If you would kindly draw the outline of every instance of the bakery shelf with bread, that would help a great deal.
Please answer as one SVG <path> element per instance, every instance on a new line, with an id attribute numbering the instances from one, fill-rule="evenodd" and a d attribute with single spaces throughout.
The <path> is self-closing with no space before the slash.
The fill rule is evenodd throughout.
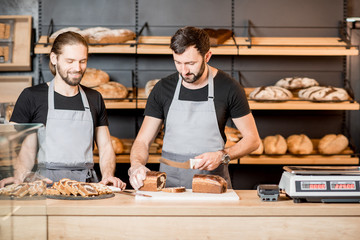
<path id="1" fill-rule="evenodd" d="M 32 23 L 32 17 L 29 15 L 0 15 L 0 71 L 31 71 L 31 45 Z"/>
<path id="2" fill-rule="evenodd" d="M 337 164 L 341 165 L 352 164 L 359 164 L 359 158 L 350 147 L 348 138 L 341 134 L 328 134 L 319 139 L 311 139 L 304 134 L 293 134 L 286 138 L 278 134 L 273 136 L 268 136 L 263 139 L 263 151 L 256 150 L 251 154 L 240 159 L 240 164 L 320 164 Z"/>

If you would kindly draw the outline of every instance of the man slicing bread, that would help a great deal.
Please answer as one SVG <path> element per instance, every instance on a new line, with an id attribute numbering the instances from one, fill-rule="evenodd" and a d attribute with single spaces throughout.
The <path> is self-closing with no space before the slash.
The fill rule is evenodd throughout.
<path id="1" fill-rule="evenodd" d="M 79 84 L 86 69 L 88 57 L 88 45 L 82 36 L 73 32 L 65 32 L 56 38 L 51 49 L 49 67 L 55 77 L 52 81 L 25 89 L 21 94 L 16 104 L 10 121 L 16 123 L 42 123 L 46 126 L 38 131 L 39 148 L 37 153 L 36 146 L 37 142 L 35 134 L 30 135 L 24 140 L 15 169 L 14 177 L 3 179 L 0 183 L 0 187 L 11 182 L 22 182 L 26 176 L 33 168 L 36 154 L 38 158 L 38 174 L 53 181 L 58 181 L 63 178 L 84 182 L 99 182 L 93 167 L 93 142 L 96 141 L 99 151 L 100 159 L 99 163 L 102 175 L 101 184 L 112 184 L 116 187 L 124 189 L 126 184 L 114 176 L 115 168 L 115 155 L 111 143 L 105 106 L 102 97 L 97 91 L 84 87 Z"/>
<path id="2" fill-rule="evenodd" d="M 194 174 L 210 174 L 222 176 L 227 182 L 228 188 L 232 188 L 228 168 L 229 161 L 243 156 L 257 149 L 260 142 L 255 122 L 251 113 L 244 90 L 237 82 L 224 72 L 208 65 L 211 55 L 209 37 L 204 30 L 192 27 L 186 27 L 178 30 L 172 38 L 170 47 L 173 51 L 173 59 L 178 72 L 160 80 L 155 86 L 148 99 L 146 107 L 144 120 L 131 150 L 131 166 L 129 170 L 130 182 L 134 189 L 139 189 L 143 184 L 148 170 L 145 166 L 148 158 L 149 147 L 164 121 L 165 131 L 162 152 L 162 158 L 175 162 L 185 162 L 192 158 L 200 159 L 193 169 L 178 168 L 160 163 L 160 171 L 167 173 L 166 187 L 175 187 L 184 186 L 192 189 L 192 179 Z M 229 116 L 240 131 L 243 137 L 238 143 L 231 147 L 224 149 L 225 138 L 224 129 Z"/>

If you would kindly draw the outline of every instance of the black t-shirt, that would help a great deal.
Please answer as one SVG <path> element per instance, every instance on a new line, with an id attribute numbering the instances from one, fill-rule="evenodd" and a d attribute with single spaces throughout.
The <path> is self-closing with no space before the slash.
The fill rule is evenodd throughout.
<path id="1" fill-rule="evenodd" d="M 10 120 L 17 123 L 41 123 L 46 124 L 48 109 L 48 85 L 46 83 L 27 88 L 23 90 L 16 103 L 14 109 L 12 116 Z M 104 102 L 100 93 L 92 89 L 82 86 L 81 86 L 85 93 L 89 103 L 91 114 L 93 119 L 94 129 L 99 126 L 108 126 L 108 120 Z M 78 110 L 84 110 L 84 106 L 82 101 L 80 92 L 76 95 L 72 97 L 66 97 L 56 92 L 54 94 L 54 101 L 55 109 Z"/>
<path id="2" fill-rule="evenodd" d="M 242 117 L 250 113 L 250 109 L 245 92 L 242 86 L 230 76 L 221 70 L 219 70 L 214 78 L 214 101 L 217 119 L 224 141 L 227 141 L 224 132 L 224 128 L 229 117 L 232 118 L 237 118 Z M 166 118 L 171 104 L 178 80 L 178 72 L 162 79 L 156 84 L 148 98 L 145 110 L 145 115 L 164 120 L 166 123 Z M 181 85 L 179 97 L 180 100 L 198 101 L 207 101 L 208 97 L 208 85 L 202 88 L 193 90 L 192 89 L 188 89 Z"/>

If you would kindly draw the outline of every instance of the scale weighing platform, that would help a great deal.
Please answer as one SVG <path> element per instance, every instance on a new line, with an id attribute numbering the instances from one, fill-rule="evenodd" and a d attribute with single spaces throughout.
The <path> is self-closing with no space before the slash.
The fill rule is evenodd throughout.
<path id="1" fill-rule="evenodd" d="M 287 195 L 293 199 L 294 203 L 307 202 L 338 203 L 360 203 L 360 167 L 356 166 L 283 166 L 284 171 L 280 180 L 279 189 L 283 190 Z"/>

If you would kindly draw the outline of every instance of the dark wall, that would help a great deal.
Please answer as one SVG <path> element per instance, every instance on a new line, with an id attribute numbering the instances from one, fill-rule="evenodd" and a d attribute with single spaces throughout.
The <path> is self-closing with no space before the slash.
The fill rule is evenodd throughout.
<path id="1" fill-rule="evenodd" d="M 180 27 L 187 25 L 216 28 L 229 28 L 234 30 L 236 36 L 246 36 L 247 26 L 251 24 L 251 34 L 260 37 L 338 37 L 340 21 L 344 20 L 344 12 L 351 16 L 360 16 L 360 5 L 358 0 L 347 1 L 349 9 L 343 10 L 343 0 L 271 0 L 226 0 L 222 1 L 212 0 L 137 0 L 104 0 L 100 1 L 92 0 L 45 0 L 41 1 L 13 0 L 4 0 L 0 9 L 0 14 L 31 14 L 34 18 L 34 27 L 37 33 L 36 38 L 47 33 L 50 21 L 54 20 L 54 31 L 69 26 L 84 28 L 99 26 L 114 28 L 127 28 L 137 32 L 146 21 L 149 27 L 144 30 L 143 35 L 171 35 Z M 213 56 L 209 64 L 227 72 L 246 87 L 254 87 L 262 85 L 272 85 L 282 77 L 305 76 L 315 78 L 323 85 L 343 86 L 343 57 L 271 56 Z M 360 148 L 359 112 L 346 113 L 342 111 L 294 111 L 254 110 L 253 112 L 261 137 L 279 133 L 285 136 L 297 133 L 306 133 L 312 138 L 319 138 L 328 133 L 342 133 L 344 124 L 343 119 L 344 115 L 350 117 L 346 124 L 351 130 L 353 142 L 358 149 Z M 138 66 L 138 86 L 143 88 L 148 80 L 163 77 L 175 71 L 171 55 L 140 55 L 136 58 L 129 54 L 91 54 L 88 67 L 99 68 L 109 73 L 111 80 L 120 82 L 127 86 L 131 86 L 132 71 Z M 253 166 L 233 165 L 231 171 L 235 188 L 251 188 L 260 182 L 277 183 L 283 166 Z M 122 110 L 108 110 L 111 134 L 121 138 L 135 138 L 137 125 L 141 124 L 143 110 Z M 39 72 L 43 73 L 45 81 L 51 80 L 52 76 L 47 67 L 48 57 L 44 55 L 34 56 L 34 70 L 28 74 L 33 75 L 35 84 L 40 83 Z M 359 101 L 360 90 L 359 83 L 359 56 L 347 58 L 351 68 L 350 78 L 355 92 L 356 100 Z M 120 164 L 118 173 L 122 179 L 128 178 L 123 168 L 128 166 Z M 359 32 L 354 30 L 354 44 L 359 44 Z"/>

